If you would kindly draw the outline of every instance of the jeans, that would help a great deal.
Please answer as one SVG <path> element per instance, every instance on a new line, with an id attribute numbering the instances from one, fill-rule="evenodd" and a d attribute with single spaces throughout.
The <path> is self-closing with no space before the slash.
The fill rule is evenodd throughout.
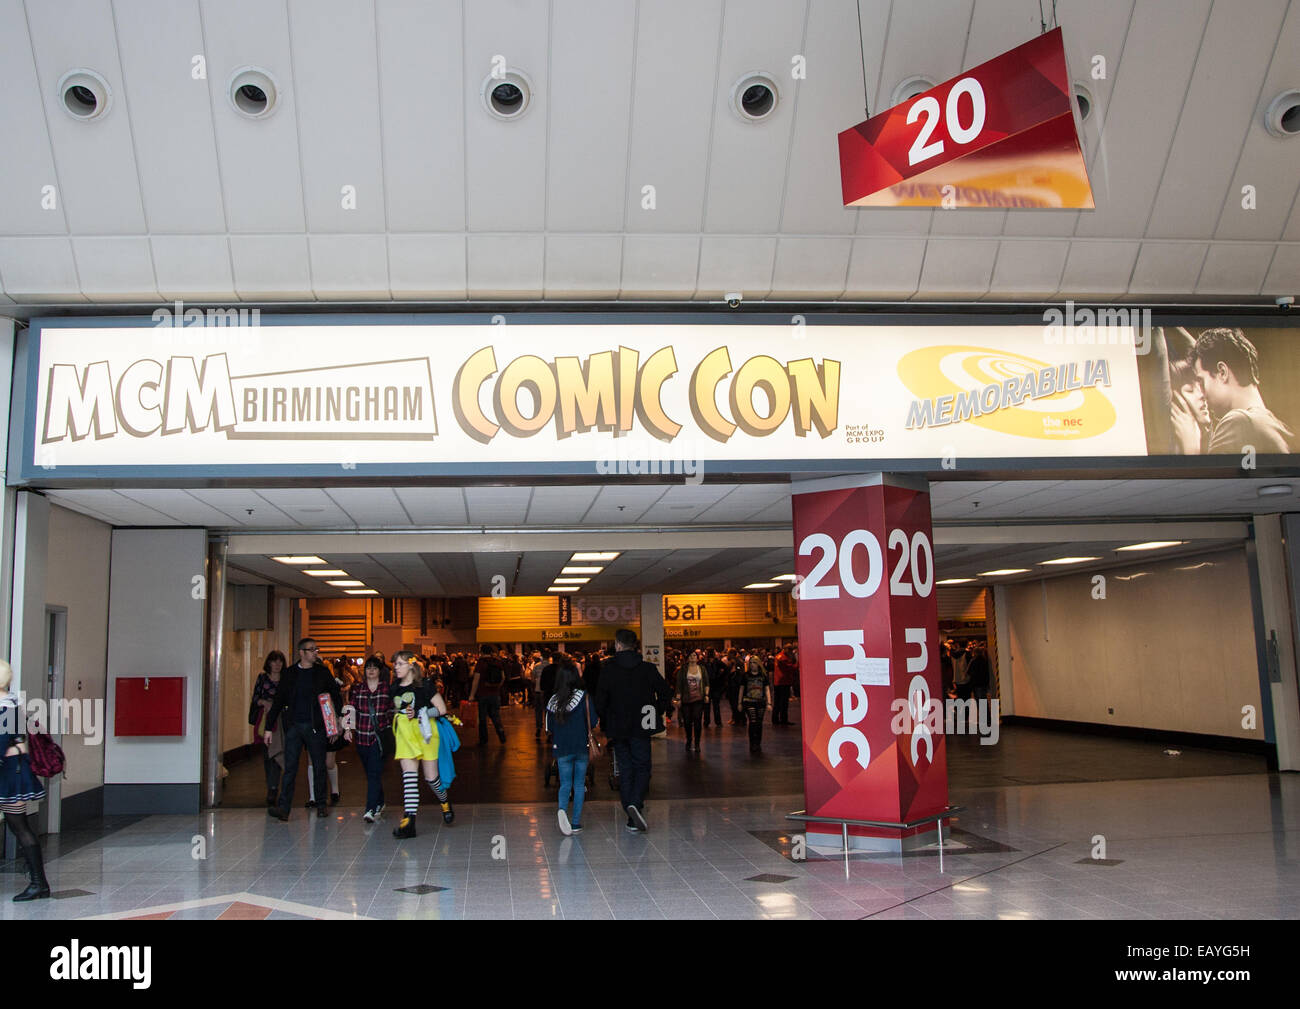
<path id="1" fill-rule="evenodd" d="M 330 793 L 326 771 L 325 739 L 316 733 L 310 722 L 304 723 L 289 723 L 285 728 L 284 751 L 284 772 L 278 806 L 287 816 L 291 809 L 300 757 L 303 749 L 307 749 L 313 770 L 315 794 L 320 797 L 328 797 Z"/>
<path id="2" fill-rule="evenodd" d="M 532 695 L 535 718 L 535 733 L 540 734 L 544 727 L 544 717 L 546 705 L 546 699 L 541 691 L 534 691 Z"/>
<path id="3" fill-rule="evenodd" d="M 278 762 L 269 756 L 264 755 L 264 769 L 268 795 L 278 793 L 280 785 L 282 771 Z M 266 750 L 265 745 L 262 749 Z"/>
<path id="4" fill-rule="evenodd" d="M 789 702 L 791 694 L 791 685 L 779 685 L 774 687 L 774 700 L 772 717 L 774 725 L 789 725 Z"/>
<path id="5" fill-rule="evenodd" d="M 763 722 L 766 705 L 744 704 L 744 711 L 748 721 L 750 749 L 752 753 L 761 749 L 761 743 L 763 727 Z"/>
<path id="6" fill-rule="evenodd" d="M 740 695 L 740 686 L 738 684 L 733 686 L 729 686 L 727 692 L 727 698 L 732 714 L 732 724 L 743 724 L 743 712 L 739 711 Z"/>
<path id="7" fill-rule="evenodd" d="M 681 718 L 686 732 L 686 745 L 690 746 L 693 740 L 697 745 L 701 738 L 702 721 L 707 702 L 703 699 L 692 702 L 684 701 L 681 704 Z"/>
<path id="8" fill-rule="evenodd" d="M 704 714 L 704 724 L 707 728 L 710 724 L 710 714 L 718 726 L 722 726 L 721 706 L 725 690 L 719 686 L 711 686 L 710 697 L 706 703 Z"/>
<path id="9" fill-rule="evenodd" d="M 365 810 L 375 810 L 384 805 L 384 795 L 382 783 L 382 775 L 384 759 L 378 743 L 365 746 L 357 746 L 356 751 L 365 771 L 367 783 L 367 789 Z"/>
<path id="10" fill-rule="evenodd" d="M 585 778 L 589 761 L 588 753 L 558 756 L 557 761 L 559 781 L 559 805 L 561 809 L 568 809 L 570 792 L 572 792 L 573 812 L 570 823 L 575 827 L 580 825 L 585 792 Z"/>
<path id="11" fill-rule="evenodd" d="M 480 697 L 478 701 L 479 713 L 479 720 L 478 731 L 480 745 L 487 742 L 487 721 L 490 717 L 499 739 L 504 743 L 505 737 L 500 715 L 501 701 L 499 696 Z"/>
<path id="12" fill-rule="evenodd" d="M 619 779 L 621 803 L 625 809 L 631 805 L 642 807 L 648 788 L 651 770 L 651 742 L 650 738 L 630 737 L 613 741 L 619 769 Z"/>

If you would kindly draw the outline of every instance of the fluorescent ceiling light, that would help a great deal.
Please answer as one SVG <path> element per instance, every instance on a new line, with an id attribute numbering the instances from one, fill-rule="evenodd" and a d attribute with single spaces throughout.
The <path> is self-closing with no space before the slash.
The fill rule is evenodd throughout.
<path id="1" fill-rule="evenodd" d="M 578 591 L 579 586 L 559 586 L 553 585 L 548 588 L 547 592 L 574 592 Z"/>
<path id="2" fill-rule="evenodd" d="M 331 580 L 326 583 L 332 586 L 343 587 L 363 587 L 365 582 L 357 580 Z"/>
<path id="3" fill-rule="evenodd" d="M 557 585 L 563 585 L 570 584 L 579 585 L 588 583 L 591 579 L 587 577 L 558 577 L 552 580 Z"/>
<path id="4" fill-rule="evenodd" d="M 1098 557 L 1064 557 L 1038 563 L 1041 565 L 1068 565 L 1100 560 Z"/>
<path id="5" fill-rule="evenodd" d="M 568 575 L 593 575 L 603 571 L 603 566 L 567 566 L 562 569 L 561 574 Z"/>
<path id="6" fill-rule="evenodd" d="M 379 595 L 378 590 L 368 588 L 363 589 L 345 589 L 345 594 L 354 595 Z"/>
<path id="7" fill-rule="evenodd" d="M 611 551 L 607 552 L 580 552 L 574 553 L 571 557 L 571 561 L 612 561 L 622 554 L 618 551 Z"/>
<path id="8" fill-rule="evenodd" d="M 1287 496 L 1293 493 L 1293 488 L 1289 485 L 1268 485 L 1257 488 L 1257 497 L 1283 496 Z"/>
<path id="9" fill-rule="evenodd" d="M 950 578 L 936 582 L 937 585 L 952 585 L 968 583 L 975 580 L 972 578 Z"/>
<path id="10" fill-rule="evenodd" d="M 746 589 L 768 589 L 781 588 L 780 583 L 774 582 L 763 582 L 759 583 L 752 583 L 743 587 Z"/>
<path id="11" fill-rule="evenodd" d="M 797 576 L 793 574 L 784 574 L 782 575 L 774 576 L 773 581 L 786 581 L 793 582 L 797 580 Z"/>
<path id="12" fill-rule="evenodd" d="M 1144 543 L 1136 544 L 1117 548 L 1117 552 L 1130 551 L 1143 551 L 1182 545 L 1184 541 L 1152 541 Z"/>
<path id="13" fill-rule="evenodd" d="M 312 555 L 296 556 L 298 555 L 275 556 L 271 559 L 281 563 L 293 565 L 312 564 L 323 564 L 328 563 L 323 559 Z"/>
<path id="14" fill-rule="evenodd" d="M 336 577 L 341 576 L 346 577 L 348 573 L 341 569 L 313 569 L 311 570 L 304 570 L 302 573 L 315 577 Z"/>
<path id="15" fill-rule="evenodd" d="M 1027 573 L 1030 569 L 998 569 L 979 573 L 979 577 L 1005 576 L 1023 573 Z"/>

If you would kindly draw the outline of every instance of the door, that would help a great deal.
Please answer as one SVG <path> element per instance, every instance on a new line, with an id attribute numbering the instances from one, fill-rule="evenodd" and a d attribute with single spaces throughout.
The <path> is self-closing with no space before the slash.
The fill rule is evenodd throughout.
<path id="1" fill-rule="evenodd" d="M 47 729 L 57 744 L 66 746 L 60 732 L 64 728 L 66 704 L 62 703 L 64 697 L 66 661 L 67 610 L 61 607 L 46 607 L 46 652 L 45 665 L 46 673 L 45 696 L 47 700 Z M 38 833 L 59 833 L 61 828 L 61 789 L 62 775 L 48 779 L 45 783 L 47 797 L 40 805 L 37 817 Z"/>

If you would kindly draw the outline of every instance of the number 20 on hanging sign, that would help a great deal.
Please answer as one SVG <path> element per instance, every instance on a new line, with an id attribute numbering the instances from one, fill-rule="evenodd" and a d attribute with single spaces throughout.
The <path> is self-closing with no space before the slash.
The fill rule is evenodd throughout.
<path id="1" fill-rule="evenodd" d="M 1093 201 L 1082 154 L 1061 33 L 1059 27 L 838 134 L 844 206 L 944 206 L 944 187 L 957 194 L 957 206 L 973 208 L 1093 207 Z"/>

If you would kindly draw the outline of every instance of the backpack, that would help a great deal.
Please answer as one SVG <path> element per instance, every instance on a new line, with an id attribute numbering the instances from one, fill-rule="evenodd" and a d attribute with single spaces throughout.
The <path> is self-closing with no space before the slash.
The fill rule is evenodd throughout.
<path id="1" fill-rule="evenodd" d="M 29 763 L 34 774 L 39 777 L 48 779 L 65 772 L 65 756 L 59 745 L 46 733 L 30 732 L 27 737 Z"/>
<path id="2" fill-rule="evenodd" d="M 483 678 L 486 683 L 493 686 L 501 684 L 504 680 L 504 673 L 501 664 L 497 659 L 492 659 L 487 663 L 487 667 Z"/>
<path id="3" fill-rule="evenodd" d="M 747 704 L 764 704 L 766 700 L 765 690 L 767 683 L 767 677 L 762 673 L 747 673 L 744 680 L 743 693 L 743 702 Z"/>

